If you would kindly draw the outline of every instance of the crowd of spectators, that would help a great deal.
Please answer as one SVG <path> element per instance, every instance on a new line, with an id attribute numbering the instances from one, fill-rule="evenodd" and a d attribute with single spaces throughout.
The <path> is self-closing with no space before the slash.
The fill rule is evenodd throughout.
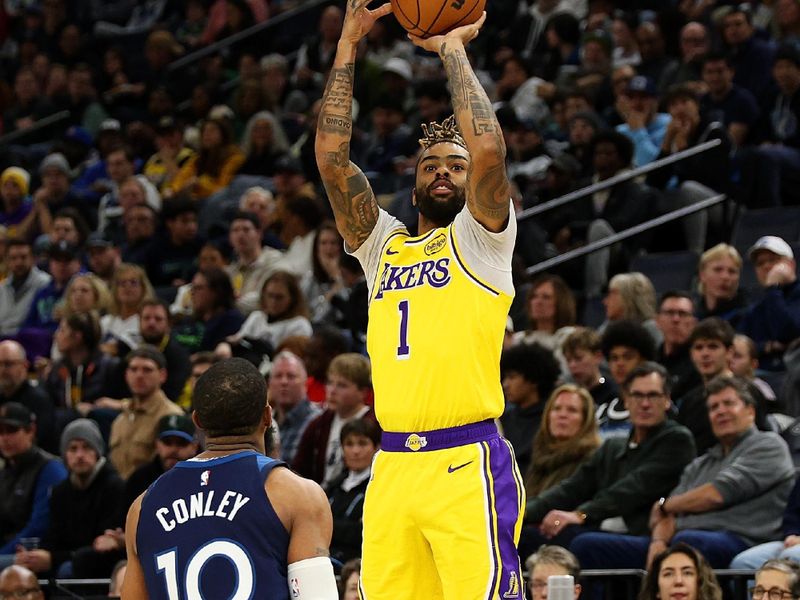
<path id="1" fill-rule="evenodd" d="M 0 562 L 60 576 L 107 577 L 124 553 L 122 530 L 126 508 L 159 474 L 197 453 L 203 442 L 190 421 L 192 384 L 214 362 L 234 355 L 249 359 L 268 377 L 275 424 L 268 440 L 269 451 L 326 488 L 334 514 L 333 556 L 342 563 L 359 557 L 361 509 L 372 457 L 380 446 L 365 348 L 369 284 L 336 229 L 315 165 L 314 142 L 318 107 L 344 16 L 336 2 L 317 8 L 301 27 L 269 28 L 269 19 L 303 4 L 292 0 L 170 0 L 126 1 L 6 0 L 0 4 L 0 414 Z M 779 212 L 800 203 L 800 2 L 552 0 L 495 0 L 481 36 L 468 48 L 504 131 L 517 213 L 615 176 L 624 180 L 521 222 L 515 250 L 516 298 L 509 317 L 500 371 L 508 409 L 498 422 L 514 448 L 528 496 L 521 558 L 538 551 L 530 566 L 534 594 L 543 587 L 533 563 L 559 564 L 570 574 L 578 568 L 552 546 L 570 547 L 585 568 L 661 566 L 688 560 L 695 571 L 732 565 L 755 569 L 767 558 L 799 556 L 798 491 L 791 492 L 798 453 L 794 419 L 800 418 L 800 296 L 795 256 L 800 238 L 766 234 L 736 248 L 730 231 L 755 208 Z M 440 62 L 414 48 L 391 16 L 375 25 L 357 55 L 352 158 L 366 173 L 381 205 L 415 231 L 418 217 L 411 202 L 420 123 L 443 119 L 451 110 Z M 558 266 L 532 280 L 524 272 L 534 264 L 720 193 L 725 202 Z M 633 266 L 638 258 L 662 251 L 693 252 L 696 268 L 686 289 L 665 289 Z M 173 61 L 259 23 L 268 28 L 178 68 Z M 712 139 L 718 146 L 635 178 L 625 174 Z M 661 554 L 674 541 L 684 558 Z"/>

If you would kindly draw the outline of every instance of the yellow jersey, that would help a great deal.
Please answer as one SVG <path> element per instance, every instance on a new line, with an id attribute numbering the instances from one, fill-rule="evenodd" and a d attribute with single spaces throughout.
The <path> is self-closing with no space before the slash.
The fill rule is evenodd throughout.
<path id="1" fill-rule="evenodd" d="M 504 410 L 499 364 L 507 316 L 513 297 L 511 278 L 511 257 L 516 228 L 512 209 L 508 230 L 497 235 L 484 230 L 465 207 L 450 226 L 433 230 L 419 237 L 411 237 L 397 220 L 382 211 L 374 236 L 354 253 L 364 265 L 370 292 L 367 350 L 371 360 L 376 416 L 385 431 L 413 432 L 447 428 L 499 417 Z"/>

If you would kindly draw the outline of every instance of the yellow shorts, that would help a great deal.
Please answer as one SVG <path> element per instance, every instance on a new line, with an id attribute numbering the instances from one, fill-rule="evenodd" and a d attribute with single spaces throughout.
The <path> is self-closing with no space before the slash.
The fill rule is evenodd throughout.
<path id="1" fill-rule="evenodd" d="M 364 510 L 364 533 L 360 594 L 361 600 L 403 600 L 407 599 L 452 600 L 524 599 L 519 556 L 517 550 L 525 504 L 524 488 L 510 444 L 495 431 L 477 442 L 441 449 L 433 443 L 416 451 L 380 451 L 375 457 L 371 481 L 367 489 Z"/>

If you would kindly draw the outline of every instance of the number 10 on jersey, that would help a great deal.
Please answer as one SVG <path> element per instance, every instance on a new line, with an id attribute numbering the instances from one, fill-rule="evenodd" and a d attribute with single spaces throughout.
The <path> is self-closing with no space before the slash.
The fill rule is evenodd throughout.
<path id="1" fill-rule="evenodd" d="M 404 360 L 410 358 L 410 347 L 408 343 L 409 304 L 409 300 L 401 300 L 398 305 L 399 319 L 399 343 L 396 354 L 398 360 Z"/>

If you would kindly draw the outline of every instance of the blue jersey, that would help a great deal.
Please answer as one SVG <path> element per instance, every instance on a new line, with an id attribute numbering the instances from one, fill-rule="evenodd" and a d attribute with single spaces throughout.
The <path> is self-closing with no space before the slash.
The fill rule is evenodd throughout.
<path id="1" fill-rule="evenodd" d="M 252 451 L 245 451 L 219 458 L 181 462 L 160 477 L 149 489 L 142 500 L 136 539 L 137 548 L 150 600 L 247 600 L 254 598 L 276 600 L 288 599 L 287 570 L 288 533 L 268 500 L 263 486 L 271 469 L 285 464 Z"/>

